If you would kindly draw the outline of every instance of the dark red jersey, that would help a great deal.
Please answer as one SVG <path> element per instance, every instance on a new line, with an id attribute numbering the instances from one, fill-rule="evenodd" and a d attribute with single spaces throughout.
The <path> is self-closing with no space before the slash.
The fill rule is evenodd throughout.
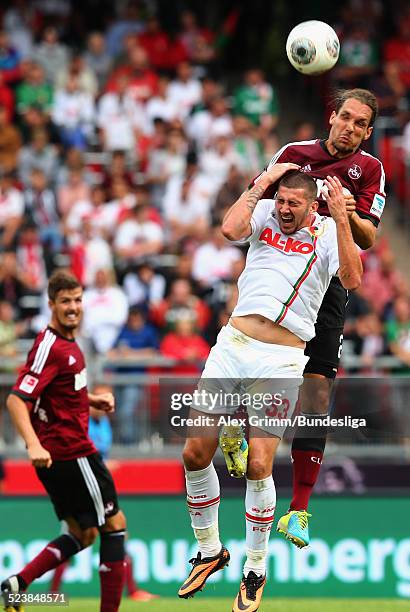
<path id="1" fill-rule="evenodd" d="M 28 355 L 26 363 L 22 369 L 11 392 L 32 404 L 30 415 L 33 427 L 41 443 L 50 453 L 53 460 L 70 460 L 97 452 L 88 435 L 89 407 L 85 361 L 81 350 L 76 342 L 60 335 L 53 328 L 49 327 L 39 333 Z"/>
<path id="2" fill-rule="evenodd" d="M 282 147 L 271 160 L 268 167 L 276 163 L 294 163 L 300 165 L 302 170 L 314 178 L 318 184 L 318 197 L 319 207 L 318 211 L 320 215 L 330 216 L 326 202 L 320 192 L 323 186 L 324 179 L 329 175 L 338 177 L 344 187 L 354 196 L 356 203 L 356 211 L 359 216 L 370 220 L 377 228 L 385 205 L 385 174 L 381 162 L 373 156 L 360 149 L 343 159 L 334 158 L 328 151 L 322 139 L 290 143 Z M 263 198 L 273 198 L 278 186 L 273 184 L 264 194 Z"/>

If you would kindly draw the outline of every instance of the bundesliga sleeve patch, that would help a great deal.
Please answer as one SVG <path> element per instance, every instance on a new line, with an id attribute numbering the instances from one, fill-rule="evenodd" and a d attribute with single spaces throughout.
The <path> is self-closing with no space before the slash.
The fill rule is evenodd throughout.
<path id="1" fill-rule="evenodd" d="M 39 381 L 38 379 L 30 375 L 25 375 L 20 384 L 19 387 L 20 390 L 29 394 L 33 392 Z"/>
<path id="2" fill-rule="evenodd" d="M 385 197 L 382 196 L 378 194 L 375 194 L 374 197 L 371 209 L 370 208 L 370 213 L 374 215 L 380 219 L 384 209 L 385 203 Z"/>

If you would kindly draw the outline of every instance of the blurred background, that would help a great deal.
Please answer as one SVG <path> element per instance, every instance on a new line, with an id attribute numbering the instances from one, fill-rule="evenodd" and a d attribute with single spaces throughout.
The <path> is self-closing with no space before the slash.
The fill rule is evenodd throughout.
<path id="1" fill-rule="evenodd" d="M 48 321 L 46 278 L 57 267 L 70 268 L 84 285 L 84 318 L 79 341 L 87 356 L 90 386 L 104 381 L 116 394 L 117 411 L 111 419 L 92 417 L 91 429 L 111 467 L 119 490 L 128 505 L 137 578 L 159 592 L 169 592 L 184 575 L 191 537 L 183 505 L 184 481 L 180 458 L 182 439 L 162 435 L 159 378 L 197 377 L 220 328 L 227 322 L 237 298 L 236 282 L 244 266 L 246 250 L 227 243 L 220 233 L 221 219 L 228 208 L 284 142 L 326 137 L 329 101 L 335 88 L 367 87 L 376 93 L 381 111 L 366 150 L 382 159 L 386 173 L 388 199 L 375 247 L 362 253 L 364 275 L 362 287 L 350 296 L 340 376 L 334 406 L 339 414 L 372 416 L 367 433 L 331 434 L 312 509 L 320 519 L 317 559 L 328 551 L 328 570 L 309 577 L 285 542 L 272 541 L 272 555 L 287 555 L 289 572 L 275 574 L 285 596 L 295 581 L 305 593 L 342 594 L 348 582 L 350 593 L 409 596 L 410 552 L 404 529 L 408 510 L 410 448 L 407 440 L 410 360 L 410 11 L 408 2 L 373 0 L 290 2 L 284 0 L 200 1 L 17 0 L 1 2 L 0 17 L 0 450 L 0 515 L 14 510 L 28 517 L 40 507 L 43 519 L 50 511 L 5 411 L 5 398 L 36 334 Z M 289 29 L 304 19 L 324 19 L 339 33 L 342 54 L 334 70 L 320 77 L 303 77 L 290 67 L 284 50 Z M 331 555 L 353 554 L 343 539 L 349 537 L 357 554 L 371 564 L 381 524 L 370 520 L 355 536 L 347 518 L 351 512 L 366 514 L 386 496 L 395 498 L 396 524 L 386 526 L 385 564 L 355 576 L 332 569 Z M 29 523 L 0 521 L 0 574 L 10 574 L 22 557 L 32 554 L 39 535 Z M 140 516 L 148 517 L 158 505 L 154 496 L 171 495 L 163 521 L 181 525 L 179 535 L 146 523 L 147 534 L 141 536 Z M 232 529 L 231 515 L 241 517 L 243 482 L 230 479 L 220 463 L 221 484 L 231 497 L 225 525 Z M 285 507 L 291 481 L 289 442 L 282 444 L 274 476 Z M 89 558 L 66 575 L 68 585 L 89 594 L 95 587 Z M 150 555 L 158 554 L 158 542 L 176 558 L 162 575 L 150 568 Z M 340 513 L 337 530 L 325 521 L 336 499 Z M 41 524 L 46 540 L 51 516 Z M 233 568 L 227 582 L 238 580 Z"/>

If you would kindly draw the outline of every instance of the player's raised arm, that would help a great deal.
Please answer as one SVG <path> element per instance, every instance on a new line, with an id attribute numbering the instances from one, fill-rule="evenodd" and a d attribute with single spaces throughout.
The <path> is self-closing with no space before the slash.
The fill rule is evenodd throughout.
<path id="1" fill-rule="evenodd" d="M 34 467 L 50 467 L 52 463 L 51 455 L 41 444 L 34 430 L 30 420 L 29 411 L 27 407 L 26 402 L 15 394 L 10 394 L 7 399 L 7 407 L 14 425 L 26 444 L 28 455 Z"/>
<path id="2" fill-rule="evenodd" d="M 336 224 L 339 262 L 339 270 L 338 275 L 342 284 L 345 289 L 352 290 L 356 289 L 360 286 L 363 269 L 359 253 L 354 241 L 346 208 L 342 185 L 337 177 L 329 177 L 324 181 L 329 193 L 325 196 L 330 213 Z"/>
<path id="3" fill-rule="evenodd" d="M 222 232 L 225 237 L 232 241 L 237 241 L 248 237 L 252 232 L 250 221 L 253 213 L 258 202 L 262 197 L 267 188 L 283 176 L 286 172 L 299 169 L 298 164 L 288 163 L 276 164 L 260 175 L 256 184 L 250 189 L 244 192 L 231 207 L 226 214 L 223 220 L 222 227 Z"/>

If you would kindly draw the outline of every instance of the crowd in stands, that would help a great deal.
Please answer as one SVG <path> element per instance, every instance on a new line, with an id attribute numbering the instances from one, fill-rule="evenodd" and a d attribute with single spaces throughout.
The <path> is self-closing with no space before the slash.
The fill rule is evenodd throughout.
<path id="1" fill-rule="evenodd" d="M 287 115 L 278 103 L 278 89 L 258 66 L 244 70 L 234 83 L 215 75 L 221 55 L 219 28 L 207 29 L 192 10 L 181 11 L 179 29 L 171 35 L 144 3 L 119 3 L 119 14 L 102 31 L 88 31 L 80 48 L 66 43 L 65 35 L 70 14 L 70 2 L 14 1 L 3 11 L 0 38 L 0 356 L 15 356 L 18 338 L 31 338 L 47 321 L 46 277 L 58 266 L 70 267 L 85 287 L 82 334 L 93 352 L 115 358 L 161 354 L 179 361 L 174 372 L 198 373 L 221 326 L 227 322 L 237 296 L 236 282 L 244 266 L 246 249 L 226 242 L 219 230 L 224 213 L 281 145 L 277 129 Z M 397 19 L 397 34 L 378 48 L 375 35 L 382 25 L 379 4 L 355 3 L 355 11 L 342 11 L 338 30 L 342 41 L 341 59 L 331 78 L 341 86 L 369 86 L 377 92 L 382 114 L 394 116 L 401 131 L 410 117 L 410 12 Z M 362 288 L 351 296 L 346 334 L 351 350 L 362 358 L 361 368 L 371 368 L 375 358 L 389 352 L 397 356 L 405 368 L 410 368 L 410 328 L 409 287 L 397 270 L 385 235 L 374 248 L 362 255 L 365 271 Z M 303 115 L 292 136 L 294 140 L 316 137 L 314 126 Z M 131 407 L 137 400 L 136 391 L 124 389 L 123 403 Z M 229 13 L 223 34 L 229 33 L 239 15 Z M 133 435 L 124 429 L 122 439 Z"/>

